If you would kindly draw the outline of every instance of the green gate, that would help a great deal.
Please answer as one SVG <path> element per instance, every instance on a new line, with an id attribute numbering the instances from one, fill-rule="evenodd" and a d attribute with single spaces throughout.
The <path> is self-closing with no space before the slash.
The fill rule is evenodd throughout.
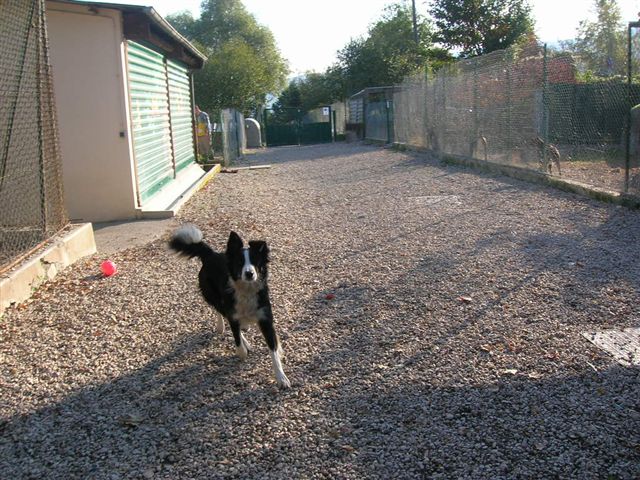
<path id="1" fill-rule="evenodd" d="M 321 107 L 303 113 L 300 109 L 293 107 L 281 107 L 276 109 L 266 109 L 263 118 L 267 146 L 304 145 L 333 142 L 334 138 L 334 127 L 331 107 Z"/>

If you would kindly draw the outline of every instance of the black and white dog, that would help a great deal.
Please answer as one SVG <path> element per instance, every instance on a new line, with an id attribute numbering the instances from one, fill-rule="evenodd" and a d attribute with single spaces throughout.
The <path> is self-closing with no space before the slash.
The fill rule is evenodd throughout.
<path id="1" fill-rule="evenodd" d="M 243 361 L 247 357 L 249 345 L 241 330 L 253 324 L 257 324 L 261 331 L 270 350 L 273 367 L 277 383 L 282 388 L 290 388 L 290 383 L 283 370 L 281 360 L 281 346 L 273 325 L 273 318 L 267 282 L 267 265 L 269 261 L 269 250 L 266 241 L 252 241 L 245 247 L 241 238 L 233 230 L 229 236 L 225 254 L 217 253 L 208 245 L 204 243 L 201 231 L 193 225 L 187 224 L 178 229 L 169 242 L 170 249 L 190 258 L 199 257 L 202 262 L 202 267 L 199 273 L 199 286 L 205 300 L 223 316 L 217 319 L 216 328 L 219 334 L 224 332 L 224 321 L 222 317 L 227 319 L 233 334 L 238 355 Z"/>

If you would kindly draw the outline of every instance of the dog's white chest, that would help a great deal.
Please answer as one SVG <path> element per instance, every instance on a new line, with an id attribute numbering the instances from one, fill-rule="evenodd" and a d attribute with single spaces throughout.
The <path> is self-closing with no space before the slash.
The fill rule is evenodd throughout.
<path id="1" fill-rule="evenodd" d="M 264 318 L 264 313 L 263 309 L 259 307 L 258 298 L 257 294 L 262 286 L 251 283 L 238 281 L 234 285 L 235 299 L 236 301 L 235 306 L 234 319 L 244 326 L 256 323 Z"/>

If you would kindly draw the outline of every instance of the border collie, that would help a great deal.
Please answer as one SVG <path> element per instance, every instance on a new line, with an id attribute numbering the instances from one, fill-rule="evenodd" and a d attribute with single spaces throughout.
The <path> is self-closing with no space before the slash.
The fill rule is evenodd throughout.
<path id="1" fill-rule="evenodd" d="M 273 325 L 273 318 L 267 282 L 267 265 L 269 261 L 269 250 L 266 241 L 250 241 L 246 247 L 239 235 L 232 231 L 229 236 L 225 253 L 217 253 L 204 242 L 201 231 L 193 225 L 187 223 L 175 232 L 169 243 L 169 247 L 180 254 L 190 258 L 199 257 L 202 262 L 202 267 L 199 273 L 199 287 L 204 298 L 222 317 L 217 318 L 216 329 L 220 334 L 224 332 L 223 316 L 228 322 L 233 334 L 237 353 L 241 360 L 245 360 L 250 346 L 241 331 L 256 323 L 260 329 L 269 348 L 277 384 L 282 388 L 290 388 L 290 383 L 283 370 L 281 360 L 282 349 Z"/>

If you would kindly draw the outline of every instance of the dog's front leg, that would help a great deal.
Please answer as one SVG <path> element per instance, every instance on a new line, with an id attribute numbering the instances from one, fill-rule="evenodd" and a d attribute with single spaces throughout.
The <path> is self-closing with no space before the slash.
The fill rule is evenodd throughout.
<path id="1" fill-rule="evenodd" d="M 248 344 L 241 331 L 240 327 L 240 323 L 234 320 L 229 321 L 233 335 L 236 348 L 236 352 L 241 360 L 246 360 L 248 353 Z"/>
<path id="2" fill-rule="evenodd" d="M 282 388 L 289 388 L 291 384 L 284 372 L 282 367 L 281 356 L 282 352 L 279 340 L 275 331 L 271 319 L 259 321 L 259 326 L 270 351 L 274 373 L 278 386 Z"/>
<path id="3" fill-rule="evenodd" d="M 218 313 L 216 313 L 216 332 L 221 335 L 224 333 L 225 329 L 224 321 L 225 321 L 224 317 Z"/>

